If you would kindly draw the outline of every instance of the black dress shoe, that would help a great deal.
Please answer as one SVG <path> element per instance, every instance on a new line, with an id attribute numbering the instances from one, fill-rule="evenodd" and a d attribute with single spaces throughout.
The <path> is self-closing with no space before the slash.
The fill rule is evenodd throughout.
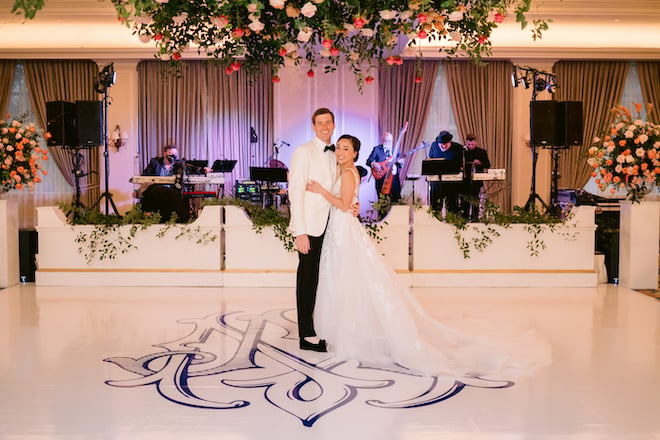
<path id="1" fill-rule="evenodd" d="M 313 343 L 308 341 L 304 339 L 300 339 L 300 349 L 321 352 L 327 352 L 327 350 L 326 341 L 322 339 L 317 343 Z"/>

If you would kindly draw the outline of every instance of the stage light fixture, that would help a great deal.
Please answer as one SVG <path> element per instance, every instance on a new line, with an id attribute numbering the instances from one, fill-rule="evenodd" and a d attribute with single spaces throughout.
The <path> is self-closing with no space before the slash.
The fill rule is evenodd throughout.
<path id="1" fill-rule="evenodd" d="M 519 82 L 518 73 L 518 68 L 514 66 L 514 70 L 511 75 L 511 79 L 512 85 L 514 88 L 518 87 Z"/>
<path id="2" fill-rule="evenodd" d="M 529 72 L 527 72 L 521 79 L 522 85 L 523 85 L 525 89 L 529 89 L 530 85 Z"/>

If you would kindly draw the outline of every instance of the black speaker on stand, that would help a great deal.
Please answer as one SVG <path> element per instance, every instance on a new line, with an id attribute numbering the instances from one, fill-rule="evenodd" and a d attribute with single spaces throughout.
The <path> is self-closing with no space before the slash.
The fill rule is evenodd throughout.
<path id="1" fill-rule="evenodd" d="M 76 132 L 78 141 L 78 145 L 83 147 L 100 146 L 104 145 L 103 140 L 103 102 L 99 100 L 91 101 L 79 101 L 75 101 L 76 128 Z"/>
<path id="2" fill-rule="evenodd" d="M 578 101 L 562 101 L 557 103 L 557 119 L 556 142 L 552 148 L 552 161 L 553 161 L 551 181 L 551 208 L 554 213 L 560 213 L 561 209 L 558 198 L 559 190 L 558 185 L 558 181 L 560 177 L 559 170 L 559 161 L 562 151 L 572 147 L 581 145 L 583 140 L 583 131 L 582 102 Z"/>
<path id="3" fill-rule="evenodd" d="M 47 122 L 47 131 L 52 135 L 47 141 L 47 146 L 72 146 L 77 144 L 75 125 L 75 104 L 65 101 L 50 101 L 46 102 Z"/>
<path id="4" fill-rule="evenodd" d="M 532 177 L 530 193 L 529 197 L 524 207 L 526 211 L 536 210 L 536 201 L 539 201 L 546 211 L 549 211 L 549 207 L 536 192 L 536 172 L 538 156 L 537 147 L 548 147 L 556 144 L 557 138 L 557 101 L 535 101 L 536 92 L 534 93 L 530 102 L 530 146 L 532 150 Z"/>

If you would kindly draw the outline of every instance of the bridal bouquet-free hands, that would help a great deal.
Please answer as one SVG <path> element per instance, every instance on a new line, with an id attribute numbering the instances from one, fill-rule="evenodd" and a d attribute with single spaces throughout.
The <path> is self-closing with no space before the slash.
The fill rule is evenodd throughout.
<path id="1" fill-rule="evenodd" d="M 46 175 L 47 171 L 43 169 L 40 161 L 48 160 L 47 150 L 39 145 L 40 134 L 34 123 L 24 123 L 23 116 L 13 120 L 7 114 L 7 120 L 0 120 L 0 192 L 15 189 L 20 190 L 34 188 L 35 184 L 41 182 L 41 175 Z M 51 136 L 47 133 L 43 136 L 47 139 Z"/>
<path id="2" fill-rule="evenodd" d="M 636 118 L 624 105 L 618 105 L 612 109 L 616 116 L 615 121 L 607 128 L 602 136 L 594 139 L 594 144 L 589 150 L 588 164 L 594 168 L 592 175 L 600 190 L 605 191 L 608 187 L 613 195 L 619 190 L 626 190 L 631 201 L 638 202 L 655 186 L 660 184 L 660 126 L 641 119 L 642 104 L 635 102 Z M 647 112 L 652 111 L 653 106 L 649 104 Z"/>

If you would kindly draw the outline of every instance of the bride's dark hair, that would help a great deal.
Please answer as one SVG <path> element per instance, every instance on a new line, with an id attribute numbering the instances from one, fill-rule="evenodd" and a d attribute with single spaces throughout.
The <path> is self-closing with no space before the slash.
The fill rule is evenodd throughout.
<path id="1" fill-rule="evenodd" d="M 344 134 L 337 140 L 346 139 L 350 141 L 353 147 L 356 154 L 354 158 L 354 162 L 356 162 L 359 155 L 359 152 L 361 144 L 360 140 L 356 137 L 348 134 Z"/>

